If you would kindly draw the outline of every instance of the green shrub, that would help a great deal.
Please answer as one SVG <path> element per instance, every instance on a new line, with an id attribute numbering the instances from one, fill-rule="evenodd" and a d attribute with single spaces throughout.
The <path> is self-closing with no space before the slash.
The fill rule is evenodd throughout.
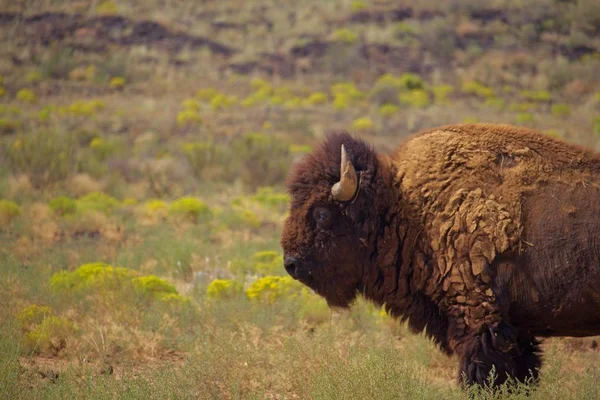
<path id="1" fill-rule="evenodd" d="M 401 92 L 399 95 L 399 99 L 401 104 L 413 107 L 424 108 L 430 104 L 430 100 L 428 92 L 424 90 L 420 89 L 411 90 L 406 92 Z"/>
<path id="2" fill-rule="evenodd" d="M 467 94 L 471 94 L 483 98 L 490 98 L 495 96 L 495 93 L 493 89 L 478 82 L 470 81 L 472 82 L 466 82 L 462 85 L 462 89 L 463 93 Z"/>
<path id="3" fill-rule="evenodd" d="M 503 110 L 505 106 L 505 101 L 503 100 L 505 99 L 492 97 L 493 98 L 488 98 L 484 101 L 485 106 L 492 108 L 499 111 Z"/>
<path id="4" fill-rule="evenodd" d="M 526 100 L 536 102 L 547 102 L 551 100 L 551 95 L 549 91 L 543 90 L 531 91 L 533 90 L 525 90 L 521 92 L 521 96 Z"/>
<path id="5" fill-rule="evenodd" d="M 524 112 L 525 113 L 519 113 L 516 118 L 516 122 L 520 124 L 529 124 L 535 122 L 535 118 L 533 114 Z"/>
<path id="6" fill-rule="evenodd" d="M 252 210 L 240 207 L 234 207 L 230 213 L 226 214 L 225 221 L 226 228 L 235 229 L 248 228 L 255 229 L 261 227 L 261 221 L 259 217 Z"/>
<path id="7" fill-rule="evenodd" d="M 302 98 L 296 97 L 285 101 L 283 104 L 284 109 L 289 110 L 293 110 L 302 107 L 303 103 L 304 105 L 305 103 Z"/>
<path id="8" fill-rule="evenodd" d="M 597 116 L 592 120 L 593 128 L 594 133 L 600 135 L 600 116 Z"/>
<path id="9" fill-rule="evenodd" d="M 61 216 L 73 214 L 77 211 L 77 205 L 76 201 L 68 197 L 61 196 L 51 200 L 49 203 L 49 207 L 51 208 L 53 212 Z"/>
<path id="10" fill-rule="evenodd" d="M 126 84 L 126 80 L 124 77 L 116 76 L 111 78 L 110 79 L 109 84 L 110 88 L 119 90 L 124 88 L 125 84 Z"/>
<path id="11" fill-rule="evenodd" d="M 374 130 L 375 129 L 375 125 L 371 118 L 367 117 L 360 117 L 362 118 L 355 119 L 352 124 L 352 129 L 353 129 L 360 132 L 369 132 Z"/>
<path id="12" fill-rule="evenodd" d="M 238 102 L 237 98 L 233 96 L 227 96 L 223 94 L 216 94 L 210 101 L 210 105 L 213 110 L 222 110 L 230 107 L 234 105 Z"/>
<path id="13" fill-rule="evenodd" d="M 306 103 L 310 105 L 319 105 L 327 103 L 328 99 L 328 97 L 326 93 L 322 92 L 315 92 L 310 94 L 310 96 L 306 99 Z"/>
<path id="14" fill-rule="evenodd" d="M 344 94 L 337 94 L 335 95 L 334 96 L 333 107 L 338 110 L 343 110 L 347 108 L 348 108 L 351 103 L 351 100 L 349 96 Z"/>
<path id="15" fill-rule="evenodd" d="M 77 209 L 84 211 L 97 211 L 108 214 L 121 205 L 118 200 L 111 196 L 101 192 L 93 192 L 81 197 L 77 201 Z"/>
<path id="16" fill-rule="evenodd" d="M 65 46 L 54 46 L 51 51 L 48 58 L 41 63 L 40 67 L 40 71 L 45 78 L 64 79 L 69 77 L 70 71 L 74 69 L 76 65 L 76 62 L 73 57 L 74 51 L 72 48 Z"/>
<path id="17" fill-rule="evenodd" d="M 275 136 L 266 135 L 261 133 L 251 133 L 234 140 L 232 147 L 231 159 L 235 160 L 236 174 L 244 184 L 254 188 L 262 186 L 269 186 L 282 183 L 287 175 L 291 159 L 289 143 Z"/>
<path id="18" fill-rule="evenodd" d="M 283 256 L 279 253 L 275 251 L 261 251 L 254 254 L 252 260 L 252 271 L 260 275 L 278 275 L 283 272 Z"/>
<path id="19" fill-rule="evenodd" d="M 286 193 L 277 192 L 271 187 L 261 187 L 257 189 L 257 192 L 250 198 L 254 201 L 260 204 L 265 207 L 273 209 L 284 209 L 287 205 L 289 201 L 289 195 Z"/>
<path id="20" fill-rule="evenodd" d="M 196 178 L 202 179 L 206 178 L 206 173 L 214 170 L 215 166 L 222 166 L 226 161 L 226 154 L 222 148 L 212 143 L 198 142 L 196 143 L 187 143 L 182 146 L 183 153 L 190 167 L 192 172 Z"/>
<path id="21" fill-rule="evenodd" d="M 202 122 L 202 118 L 199 113 L 195 110 L 191 109 L 184 109 L 177 114 L 176 120 L 178 125 L 182 127 L 187 127 L 203 123 Z"/>
<path id="22" fill-rule="evenodd" d="M 425 84 L 422 78 L 415 74 L 411 73 L 406 73 L 398 77 L 396 77 L 388 73 L 387 73 L 380 76 L 377 80 L 374 87 L 371 92 L 370 97 L 371 101 L 378 105 L 390 104 L 395 105 L 399 103 L 398 92 L 424 90 Z"/>
<path id="23" fill-rule="evenodd" d="M 201 89 L 196 92 L 195 97 L 196 97 L 202 101 L 209 101 L 214 97 L 220 93 L 215 89 L 213 88 L 203 88 L 205 89 Z"/>
<path id="24" fill-rule="evenodd" d="M 269 304 L 271 304 L 281 299 L 285 299 L 296 298 L 300 296 L 302 288 L 301 284 L 289 277 L 275 276 L 265 276 L 253 282 L 246 290 L 246 295 L 250 300 L 263 302 Z"/>
<path id="25" fill-rule="evenodd" d="M 47 106 L 43 108 L 38 112 L 37 120 L 41 122 L 48 122 L 50 119 L 54 110 L 54 106 Z"/>
<path id="26" fill-rule="evenodd" d="M 356 42 L 358 38 L 356 34 L 352 31 L 348 29 L 342 28 L 339 29 L 335 31 L 334 31 L 332 35 L 332 39 L 335 41 L 344 43 L 348 44 L 352 44 Z"/>
<path id="27" fill-rule="evenodd" d="M 339 95 L 344 95 L 348 97 L 352 101 L 360 100 L 365 97 L 365 93 L 360 90 L 356 87 L 354 83 L 350 82 L 339 82 L 332 85 L 330 89 L 331 92 L 334 96 Z"/>
<path id="28" fill-rule="evenodd" d="M 169 207 L 166 202 L 156 199 L 152 199 L 145 202 L 144 209 L 147 215 L 151 216 L 156 215 L 161 215 L 166 216 Z"/>
<path id="29" fill-rule="evenodd" d="M 102 15 L 115 15 L 118 13 L 117 6 L 115 3 L 109 0 L 106 0 L 101 3 L 97 5 L 95 10 L 97 14 Z"/>
<path id="30" fill-rule="evenodd" d="M 355 12 L 366 9 L 367 7 L 367 6 L 363 1 L 357 0 L 355 0 L 352 2 L 350 7 L 351 11 Z"/>
<path id="31" fill-rule="evenodd" d="M 479 119 L 479 118 L 472 116 L 467 116 L 463 118 L 462 123 L 476 123 L 480 122 Z"/>
<path id="32" fill-rule="evenodd" d="M 35 304 L 31 304 L 20 311 L 17 315 L 17 319 L 23 328 L 24 327 L 39 324 L 47 317 L 53 315 L 53 309 L 48 306 L 42 306 Z"/>
<path id="33" fill-rule="evenodd" d="M 270 88 L 270 83 L 265 80 L 261 78 L 253 78 L 250 82 L 250 86 L 255 89 L 266 88 Z"/>
<path id="34" fill-rule="evenodd" d="M 510 104 L 509 109 L 510 111 L 519 112 L 528 112 L 534 110 L 539 106 L 534 103 L 528 102 L 524 102 L 526 103 L 518 103 Z"/>
<path id="35" fill-rule="evenodd" d="M 212 214 L 211 210 L 207 204 L 197 198 L 191 197 L 184 197 L 177 200 L 170 205 L 168 210 L 169 214 L 187 219 L 195 222 L 208 219 Z"/>
<path id="36" fill-rule="evenodd" d="M 423 80 L 419 75 L 412 73 L 405 73 L 399 77 L 400 89 L 407 90 L 417 90 L 425 88 L 425 84 Z"/>
<path id="37" fill-rule="evenodd" d="M 36 102 L 36 96 L 34 92 L 30 89 L 28 89 L 24 88 L 19 90 L 16 95 L 17 99 L 23 102 L 32 103 Z"/>
<path id="38" fill-rule="evenodd" d="M 188 98 L 183 100 L 181 105 L 184 110 L 200 111 L 201 105 L 198 100 L 197 100 L 193 98 Z"/>
<path id="39" fill-rule="evenodd" d="M 3 198 L 0 202 L 0 223 L 4 224 L 8 224 L 22 213 L 21 208 L 14 202 Z"/>
<path id="40" fill-rule="evenodd" d="M 116 267 L 103 263 L 90 263 L 81 266 L 72 272 L 62 271 L 55 274 L 50 278 L 50 286 L 53 291 L 63 294 L 84 294 L 88 296 L 99 295 L 104 302 L 104 306 L 113 306 L 107 303 L 113 301 L 120 304 L 137 299 L 139 305 L 143 304 L 150 306 L 156 302 L 173 305 L 189 304 L 189 299 L 178 294 L 174 286 L 163 279 L 152 275 L 143 276 L 138 272 L 122 267 Z"/>
<path id="41" fill-rule="evenodd" d="M 562 136 L 558 130 L 552 129 L 548 129 L 550 130 L 546 130 L 543 132 L 550 136 L 556 138 L 561 138 Z"/>
<path id="42" fill-rule="evenodd" d="M 273 94 L 274 92 L 272 87 L 268 83 L 264 82 L 261 86 L 256 86 L 257 90 L 241 102 L 242 107 L 251 107 L 261 103 L 267 103 Z"/>
<path id="43" fill-rule="evenodd" d="M 66 319 L 51 315 L 46 317 L 39 323 L 25 329 L 24 330 L 23 350 L 28 353 L 32 353 L 48 355 L 56 355 L 62 350 L 67 347 L 68 341 L 76 331 L 75 325 Z"/>
<path id="44" fill-rule="evenodd" d="M 100 137 L 96 137 L 90 142 L 89 147 L 90 151 L 93 155 L 98 161 L 105 161 L 110 157 L 116 154 L 123 148 L 122 143 L 119 139 L 110 138 L 106 140 Z"/>
<path id="45" fill-rule="evenodd" d="M 369 95 L 369 100 L 377 105 L 391 104 L 393 105 L 398 104 L 398 92 L 401 88 L 402 85 L 400 79 L 388 73 L 387 73 L 380 76 L 375 83 L 375 84 Z"/>
<path id="46" fill-rule="evenodd" d="M 5 149 L 9 167 L 14 173 L 23 173 L 28 175 L 35 186 L 42 186 L 59 181 L 64 180 L 74 168 L 76 163 L 76 143 L 73 137 L 74 136 L 41 130 L 17 137 L 13 143 Z"/>
<path id="47" fill-rule="evenodd" d="M 308 145 L 292 144 L 290 144 L 289 149 L 291 154 L 304 154 L 308 153 L 312 151 L 312 146 Z"/>
<path id="48" fill-rule="evenodd" d="M 331 321 L 331 309 L 324 298 L 313 293 L 306 288 L 302 288 L 300 298 L 301 302 L 299 308 L 299 317 L 304 319 L 311 323 L 325 323 Z"/>
<path id="49" fill-rule="evenodd" d="M 394 115 L 399 111 L 399 107 L 397 105 L 391 104 L 383 104 L 378 108 L 378 112 L 382 117 L 387 118 L 388 118 Z"/>
<path id="50" fill-rule="evenodd" d="M 207 297 L 211 299 L 227 299 L 235 297 L 242 293 L 243 293 L 243 285 L 237 281 L 225 279 L 214 279 L 207 287 Z"/>
<path id="51" fill-rule="evenodd" d="M 114 267 L 104 263 L 99 262 L 95 263 L 84 264 L 72 272 L 62 271 L 52 275 L 50 282 L 50 286 L 53 291 L 64 293 L 73 293 L 83 291 L 88 291 L 94 289 L 117 289 L 123 287 L 123 285 L 130 284 L 132 279 L 136 277 L 135 272 L 123 267 Z"/>
<path id="52" fill-rule="evenodd" d="M 442 104 L 447 104 L 449 95 L 454 91 L 454 89 L 451 85 L 443 84 L 441 85 L 433 86 L 431 90 L 434 96 L 434 99 L 435 103 Z"/>
<path id="53" fill-rule="evenodd" d="M 556 117 L 559 118 L 565 118 L 569 117 L 571 110 L 570 112 L 570 107 L 566 104 L 559 103 L 557 104 L 553 104 L 551 107 L 551 114 Z"/>
<path id="54" fill-rule="evenodd" d="M 0 135 L 5 134 L 7 134 L 6 135 L 15 133 L 20 130 L 21 130 L 22 126 L 22 122 L 20 120 L 8 118 L 0 118 Z"/>
<path id="55" fill-rule="evenodd" d="M 177 291 L 173 285 L 169 283 L 165 280 L 153 275 L 149 275 L 147 276 L 143 276 L 131 279 L 136 290 L 144 295 L 153 297 L 160 300 L 164 299 L 167 295 L 177 294 Z"/>
<path id="56" fill-rule="evenodd" d="M 99 111 L 105 109 L 106 106 L 103 100 L 96 99 L 88 101 L 80 100 L 76 101 L 65 107 L 59 108 L 59 114 L 64 115 L 69 115 L 77 117 L 82 117 L 87 118 L 95 116 Z"/>

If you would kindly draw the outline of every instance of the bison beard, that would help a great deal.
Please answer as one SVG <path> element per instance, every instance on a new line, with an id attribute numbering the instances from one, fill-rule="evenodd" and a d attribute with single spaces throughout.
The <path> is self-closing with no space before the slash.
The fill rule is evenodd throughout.
<path id="1" fill-rule="evenodd" d="M 600 194 L 600 156 L 590 151 L 522 128 L 491 124 L 470 124 L 441 127 L 413 136 L 391 154 L 379 154 L 364 142 L 344 133 L 329 135 L 322 145 L 296 165 L 287 182 L 292 206 L 280 240 L 285 253 L 285 267 L 289 274 L 322 295 L 332 307 L 348 307 L 359 294 L 384 307 L 396 318 L 408 321 L 413 331 L 424 331 L 448 354 L 456 353 L 460 357 L 458 378 L 465 384 L 486 384 L 493 369 L 497 386 L 510 378 L 521 382 L 537 380 L 541 363 L 539 341 L 534 337 L 563 336 L 588 336 L 600 334 Z"/>

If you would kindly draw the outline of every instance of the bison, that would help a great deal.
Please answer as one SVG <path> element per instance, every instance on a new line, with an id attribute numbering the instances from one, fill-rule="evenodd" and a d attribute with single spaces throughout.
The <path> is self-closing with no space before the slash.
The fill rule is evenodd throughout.
<path id="1" fill-rule="evenodd" d="M 495 367 L 495 386 L 507 381 L 536 382 L 542 361 L 538 337 L 565 336 L 581 337 L 600 334 L 600 154 L 553 138 L 533 130 L 501 124 L 463 124 L 445 126 L 414 135 L 390 154 L 380 154 L 365 142 L 344 132 L 329 134 L 321 146 L 297 162 L 286 183 L 291 197 L 290 213 L 285 222 L 281 238 L 285 271 L 323 297 L 331 307 L 348 307 L 359 294 L 385 309 L 396 318 L 407 321 L 412 331 L 425 331 L 445 353 L 459 356 L 459 381 L 464 384 L 489 384 L 490 371 Z"/>

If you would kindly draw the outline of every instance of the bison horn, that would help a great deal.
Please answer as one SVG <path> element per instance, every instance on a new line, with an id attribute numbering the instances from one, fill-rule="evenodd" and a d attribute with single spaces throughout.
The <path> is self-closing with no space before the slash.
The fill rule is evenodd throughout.
<path id="1" fill-rule="evenodd" d="M 331 191 L 334 200 L 339 201 L 347 201 L 353 198 L 358 188 L 357 175 L 354 167 L 350 161 L 343 144 L 341 147 L 341 161 L 340 174 L 341 176 L 340 181 L 334 184 Z"/>

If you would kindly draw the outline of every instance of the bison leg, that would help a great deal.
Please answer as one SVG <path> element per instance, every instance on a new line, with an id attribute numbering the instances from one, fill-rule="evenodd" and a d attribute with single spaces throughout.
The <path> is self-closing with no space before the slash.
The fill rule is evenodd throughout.
<path id="1" fill-rule="evenodd" d="M 519 382 L 536 381 L 538 377 L 541 364 L 539 342 L 526 332 L 520 331 L 503 321 L 490 324 L 485 324 L 478 333 L 469 335 L 462 344 L 460 354 L 459 380 L 468 385 L 475 384 L 490 385 L 490 373 L 494 367 L 494 386 L 501 385 L 510 378 Z"/>

